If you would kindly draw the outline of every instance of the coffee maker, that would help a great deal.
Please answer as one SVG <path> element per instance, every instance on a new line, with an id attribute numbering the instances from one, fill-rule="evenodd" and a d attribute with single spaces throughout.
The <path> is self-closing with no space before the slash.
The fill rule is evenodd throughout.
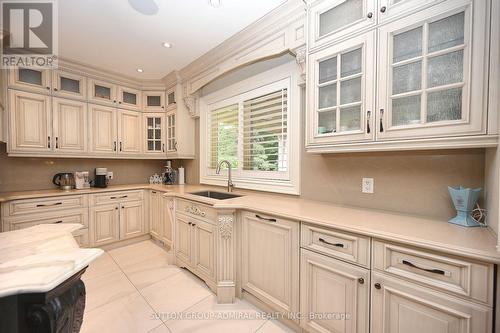
<path id="1" fill-rule="evenodd" d="M 107 178 L 107 168 L 97 168 L 96 167 L 95 172 L 94 186 L 98 188 L 106 188 L 107 186 L 108 181 Z"/>

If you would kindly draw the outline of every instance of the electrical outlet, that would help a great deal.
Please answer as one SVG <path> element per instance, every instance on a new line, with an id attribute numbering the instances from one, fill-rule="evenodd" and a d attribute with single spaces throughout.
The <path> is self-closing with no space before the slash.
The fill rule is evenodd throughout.
<path id="1" fill-rule="evenodd" d="M 374 179 L 372 178 L 362 178 L 362 193 L 370 193 L 370 194 L 374 193 Z"/>
<path id="2" fill-rule="evenodd" d="M 112 171 L 108 171 L 106 176 L 108 180 L 112 180 L 113 178 L 113 173 Z"/>

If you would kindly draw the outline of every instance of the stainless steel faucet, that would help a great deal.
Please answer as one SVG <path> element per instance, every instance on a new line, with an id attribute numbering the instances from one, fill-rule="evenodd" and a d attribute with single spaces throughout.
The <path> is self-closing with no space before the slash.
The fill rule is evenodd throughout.
<path id="1" fill-rule="evenodd" d="M 227 188 L 228 192 L 232 192 L 234 185 L 232 181 L 231 170 L 231 164 L 230 162 L 226 160 L 221 160 L 223 161 L 220 161 L 216 169 L 216 174 L 220 174 L 221 168 L 223 164 L 226 164 L 228 169 L 228 183 Z"/>

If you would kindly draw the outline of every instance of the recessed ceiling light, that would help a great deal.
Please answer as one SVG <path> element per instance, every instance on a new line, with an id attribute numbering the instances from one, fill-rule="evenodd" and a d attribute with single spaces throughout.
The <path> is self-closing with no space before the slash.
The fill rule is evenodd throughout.
<path id="1" fill-rule="evenodd" d="M 167 48 L 171 48 L 173 46 L 171 44 L 167 42 L 164 42 L 162 43 L 163 47 Z"/>
<path id="2" fill-rule="evenodd" d="M 221 6 L 221 0 L 209 0 L 209 3 L 211 6 L 216 8 Z"/>
<path id="3" fill-rule="evenodd" d="M 137 72 L 141 73 L 144 71 L 142 70 L 144 69 L 140 68 L 135 69 L 137 70 Z"/>

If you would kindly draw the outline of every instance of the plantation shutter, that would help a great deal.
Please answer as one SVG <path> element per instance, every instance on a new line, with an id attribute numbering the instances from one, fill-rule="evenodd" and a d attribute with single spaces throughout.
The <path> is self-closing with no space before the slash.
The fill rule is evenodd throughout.
<path id="1" fill-rule="evenodd" d="M 281 90 L 244 101 L 243 106 L 243 170 L 264 171 L 287 171 L 288 167 L 287 122 L 287 89 L 281 89 Z"/>
<path id="2" fill-rule="evenodd" d="M 238 122 L 239 104 L 235 104 L 217 109 L 211 111 L 209 115 L 210 143 L 208 167 L 212 169 L 216 168 L 218 163 L 222 160 L 228 160 L 235 169 L 238 165 Z"/>

